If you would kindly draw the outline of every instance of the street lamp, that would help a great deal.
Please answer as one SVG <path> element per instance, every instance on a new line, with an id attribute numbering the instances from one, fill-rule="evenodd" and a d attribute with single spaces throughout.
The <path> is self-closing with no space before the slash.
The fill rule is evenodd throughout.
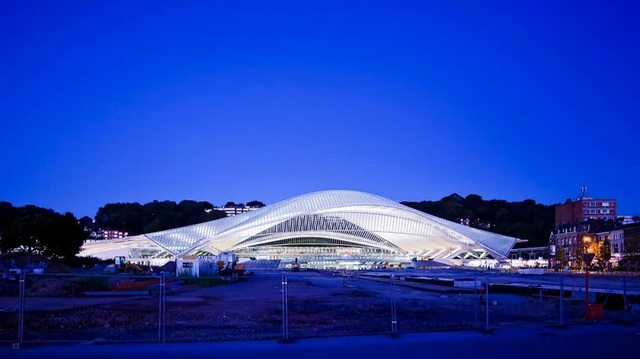
<path id="1" fill-rule="evenodd" d="M 592 239 L 590 236 L 583 236 L 582 241 L 584 245 L 585 251 L 582 255 L 583 263 L 585 266 L 585 319 L 588 320 L 592 319 L 593 316 L 590 310 L 589 295 L 589 267 L 591 263 L 595 256 L 595 253 L 593 253 L 589 250 L 591 249 L 589 245 Z"/>

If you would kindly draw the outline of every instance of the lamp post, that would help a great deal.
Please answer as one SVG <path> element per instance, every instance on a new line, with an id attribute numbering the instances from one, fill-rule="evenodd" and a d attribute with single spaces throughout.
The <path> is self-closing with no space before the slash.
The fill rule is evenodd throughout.
<path id="1" fill-rule="evenodd" d="M 582 254 L 583 263 L 585 266 L 585 320 L 590 320 L 591 316 L 589 306 L 589 267 L 591 263 L 595 256 L 595 253 L 590 252 L 590 248 L 589 244 L 591 241 L 591 237 L 585 235 L 582 239 L 585 249 L 585 253 Z"/>

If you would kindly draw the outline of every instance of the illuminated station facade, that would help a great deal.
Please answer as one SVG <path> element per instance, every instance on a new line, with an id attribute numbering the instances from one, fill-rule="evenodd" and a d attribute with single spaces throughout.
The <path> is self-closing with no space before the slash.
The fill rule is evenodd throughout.
<path id="1" fill-rule="evenodd" d="M 451 265 L 483 265 L 493 264 L 507 257 L 517 239 L 470 227 L 421 212 L 381 196 L 357 191 L 332 190 L 305 194 L 249 212 L 230 217 L 178 228 L 119 239 L 89 242 L 84 245 L 81 255 L 110 259 L 124 256 L 128 261 L 158 265 L 183 258 L 211 258 L 221 253 L 232 252 L 243 260 L 277 260 L 283 265 L 297 261 L 302 268 L 373 268 L 387 266 L 410 266 L 419 261 L 430 260 Z"/>

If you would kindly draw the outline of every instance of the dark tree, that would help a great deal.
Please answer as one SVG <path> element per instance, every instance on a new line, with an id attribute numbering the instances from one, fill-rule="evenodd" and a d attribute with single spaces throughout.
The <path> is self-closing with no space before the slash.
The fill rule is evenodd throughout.
<path id="1" fill-rule="evenodd" d="M 10 226 L 2 236 L 1 248 L 2 252 L 20 252 L 30 254 L 44 254 L 45 248 L 47 241 L 45 237 L 52 223 L 55 213 L 53 211 L 31 205 L 16 208 L 17 211 Z"/>
<path id="2" fill-rule="evenodd" d="M 177 208 L 182 217 L 182 225 L 189 225 L 226 217 L 226 212 L 215 210 L 213 205 L 211 203 L 204 201 L 198 201 L 186 200 L 179 203 Z"/>
<path id="3" fill-rule="evenodd" d="M 67 212 L 63 215 L 56 215 L 50 226 L 49 231 L 45 237 L 47 241 L 44 252 L 45 256 L 52 258 L 59 258 L 70 259 L 79 253 L 81 247 L 87 236 L 83 228 L 79 225 L 77 220 L 72 213 Z"/>
<path id="4" fill-rule="evenodd" d="M 101 207 L 100 207 L 95 217 L 96 224 L 99 228 L 122 231 L 132 234 L 138 234 L 143 233 L 145 224 L 148 220 L 145 216 L 145 210 L 143 206 L 138 203 L 111 203 Z"/>
<path id="5" fill-rule="evenodd" d="M 190 200 L 183 200 L 177 205 L 176 209 L 178 213 L 180 213 L 181 218 L 180 220 L 184 225 L 188 225 L 203 222 L 209 220 L 208 212 L 213 210 L 214 206 L 208 202 L 201 202 Z"/>
<path id="6" fill-rule="evenodd" d="M 604 268 L 611 258 L 611 254 L 610 241 L 606 239 L 605 240 L 598 244 L 596 251 L 596 259 L 599 264 Z"/>
<path id="7" fill-rule="evenodd" d="M 556 253 L 555 258 L 558 268 L 559 269 L 564 270 L 564 269 L 568 264 L 569 263 L 568 259 L 567 254 L 563 246 L 556 246 Z"/>
<path id="8" fill-rule="evenodd" d="M 83 229 L 87 232 L 92 232 L 90 231 L 94 230 L 94 222 L 92 218 L 87 216 L 84 216 L 79 219 L 78 218 L 78 222 Z"/>
<path id="9" fill-rule="evenodd" d="M 12 224 L 15 218 L 16 212 L 17 214 L 17 209 L 8 202 L 0 201 L 0 238 L 2 233 L 8 229 Z"/>
<path id="10" fill-rule="evenodd" d="M 0 241 L 0 251 L 5 252 L 14 252 L 43 255 L 52 258 L 58 258 L 69 259 L 74 257 L 79 251 L 86 236 L 84 230 L 72 213 L 60 214 L 51 210 L 30 205 L 14 208 L 11 222 L 8 227 L 4 229 Z"/>
<path id="11" fill-rule="evenodd" d="M 458 222 L 462 219 L 468 219 L 471 226 L 492 231 L 497 233 L 528 240 L 524 245 L 529 246 L 544 246 L 548 244 L 549 235 L 553 228 L 555 212 L 554 207 L 536 203 L 534 200 L 526 200 L 518 202 L 509 202 L 502 200 L 485 200 L 479 195 L 471 194 L 463 198 L 455 193 L 438 201 L 406 202 L 401 202 L 408 206 L 433 215 L 453 221 Z"/>
<path id="12" fill-rule="evenodd" d="M 247 208 L 248 207 L 259 208 L 265 207 L 265 204 L 262 202 L 257 200 L 253 200 L 246 203 Z"/>
<path id="13" fill-rule="evenodd" d="M 179 227 L 181 223 L 180 215 L 177 210 L 177 204 L 173 201 L 158 201 L 154 200 L 154 201 L 147 203 L 143 205 L 144 221 L 143 225 L 144 225 L 142 232 L 145 233 L 154 232 L 172 228 Z"/>
<path id="14" fill-rule="evenodd" d="M 208 219 L 206 220 L 214 220 L 224 218 L 227 216 L 226 212 L 217 210 L 213 210 L 208 213 Z"/>
<path id="15" fill-rule="evenodd" d="M 184 200 L 178 203 L 171 201 L 154 201 L 141 205 L 137 203 L 122 203 L 108 204 L 100 208 L 96 216 L 96 223 L 100 228 L 127 232 L 131 235 L 154 232 L 194 224 L 225 217 L 226 212 L 214 210 L 214 206 L 210 202 L 188 200 Z"/>

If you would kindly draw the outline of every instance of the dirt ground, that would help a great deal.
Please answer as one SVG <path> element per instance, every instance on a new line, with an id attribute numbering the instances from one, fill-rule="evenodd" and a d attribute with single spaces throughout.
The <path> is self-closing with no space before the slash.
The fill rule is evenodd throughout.
<path id="1" fill-rule="evenodd" d="M 484 328 L 486 321 L 486 298 L 478 292 L 450 287 L 436 291 L 397 283 L 394 289 L 388 281 L 338 275 L 327 272 L 288 272 L 287 276 L 289 337 L 296 338 L 390 333 L 391 327 L 392 302 L 396 304 L 398 332 L 408 332 Z M 257 273 L 236 282 L 222 283 L 172 281 L 168 283 L 166 299 L 165 336 L 168 342 L 228 341 L 232 340 L 277 339 L 282 337 L 282 273 Z M 157 291 L 151 290 L 149 295 L 129 297 L 88 297 L 72 292 L 71 296 L 55 297 L 33 295 L 26 300 L 25 341 L 79 341 L 83 342 L 136 341 L 157 341 L 159 336 L 158 322 L 159 298 Z M 489 323 L 491 327 L 505 327 L 534 324 L 559 324 L 559 298 L 494 293 L 489 298 Z M 0 340 L 9 341 L 17 337 L 17 297 L 1 297 L 0 302 Z M 565 318 L 569 324 L 582 322 L 583 306 L 581 302 L 564 300 Z M 620 313 L 607 313 L 609 319 L 619 318 Z"/>

